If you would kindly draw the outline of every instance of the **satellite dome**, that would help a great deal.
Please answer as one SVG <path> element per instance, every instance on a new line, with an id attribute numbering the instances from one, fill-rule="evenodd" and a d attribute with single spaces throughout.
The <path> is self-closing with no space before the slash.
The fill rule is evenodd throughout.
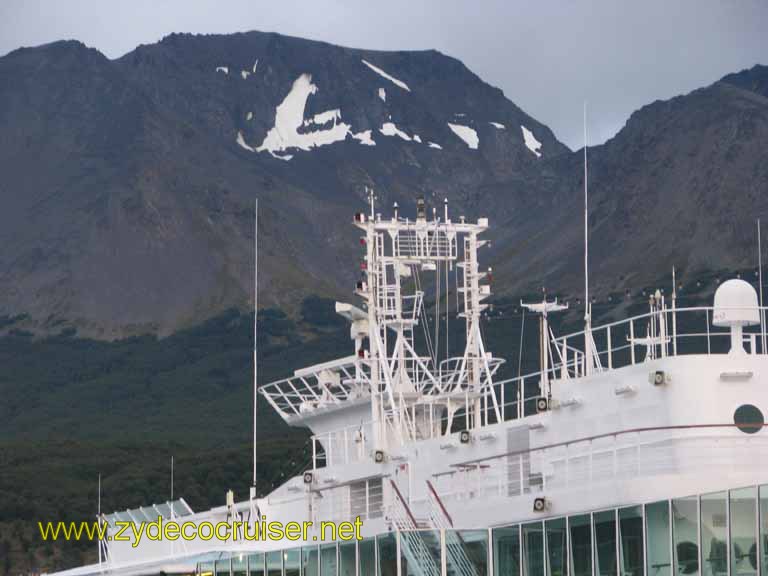
<path id="1" fill-rule="evenodd" d="M 713 326 L 729 327 L 753 325 L 760 323 L 757 291 L 747 282 L 740 279 L 731 279 L 724 282 L 717 288 L 714 297 Z"/>

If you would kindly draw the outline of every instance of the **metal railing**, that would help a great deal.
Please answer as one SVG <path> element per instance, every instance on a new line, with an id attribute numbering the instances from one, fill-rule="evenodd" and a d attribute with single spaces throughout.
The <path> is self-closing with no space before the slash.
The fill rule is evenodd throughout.
<path id="1" fill-rule="evenodd" d="M 736 424 L 699 424 L 640 428 L 548 445 L 531 449 L 489 456 L 453 465 L 454 470 L 433 475 L 435 488 L 444 502 L 494 497 L 511 497 L 529 493 L 557 490 L 616 481 L 670 474 L 706 473 L 714 468 L 723 469 L 735 468 L 745 462 L 767 461 L 768 457 L 768 440 L 762 435 L 713 435 L 718 430 L 736 429 Z"/>

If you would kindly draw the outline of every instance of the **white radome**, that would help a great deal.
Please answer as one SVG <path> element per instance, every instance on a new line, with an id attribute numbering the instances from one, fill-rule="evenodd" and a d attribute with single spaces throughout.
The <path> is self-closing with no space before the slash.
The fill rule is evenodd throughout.
<path id="1" fill-rule="evenodd" d="M 716 291 L 714 297 L 713 325 L 723 327 L 755 325 L 760 323 L 757 293 L 753 286 L 741 279 L 731 279 L 724 282 Z"/>

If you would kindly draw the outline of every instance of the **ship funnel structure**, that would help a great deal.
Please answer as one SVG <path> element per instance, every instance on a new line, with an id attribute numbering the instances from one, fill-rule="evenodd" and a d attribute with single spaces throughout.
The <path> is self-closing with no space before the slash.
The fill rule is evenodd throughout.
<path id="1" fill-rule="evenodd" d="M 731 331 L 731 354 L 740 354 L 745 353 L 743 346 L 742 328 L 746 326 L 760 324 L 760 317 L 756 290 L 746 281 L 738 279 L 732 279 L 723 283 L 716 291 L 714 297 L 713 325 L 719 327 L 729 327 Z"/>

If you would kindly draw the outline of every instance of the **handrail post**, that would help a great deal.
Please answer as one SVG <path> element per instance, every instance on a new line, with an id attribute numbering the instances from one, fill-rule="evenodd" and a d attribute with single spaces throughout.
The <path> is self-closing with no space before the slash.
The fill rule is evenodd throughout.
<path id="1" fill-rule="evenodd" d="M 632 319 L 629 324 L 630 330 L 630 342 L 631 360 L 631 364 L 635 366 L 636 360 L 635 356 L 634 335 L 634 320 Z"/>
<path id="2" fill-rule="evenodd" d="M 606 328 L 607 340 L 608 362 L 608 368 L 610 371 L 613 367 L 612 358 L 612 351 L 611 332 L 611 328 L 609 324 Z"/>

